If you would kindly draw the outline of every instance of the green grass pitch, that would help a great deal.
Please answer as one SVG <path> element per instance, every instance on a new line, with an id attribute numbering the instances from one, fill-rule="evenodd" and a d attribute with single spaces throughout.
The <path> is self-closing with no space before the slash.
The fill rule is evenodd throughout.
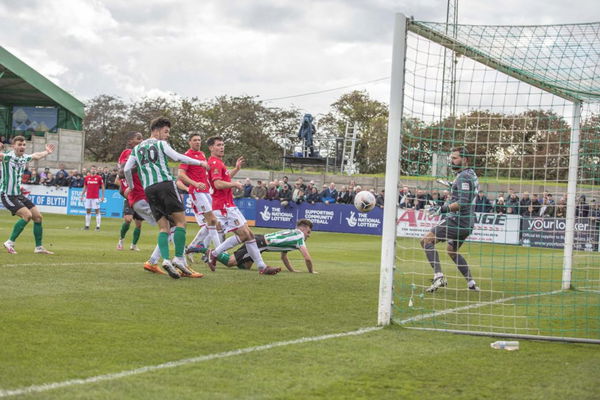
<path id="1" fill-rule="evenodd" d="M 255 272 L 219 267 L 213 274 L 201 263 L 193 266 L 207 275 L 202 279 L 173 279 L 144 272 L 141 268 L 156 240 L 156 228 L 143 226 L 140 252 L 115 251 L 121 221 L 104 218 L 101 232 L 81 231 L 83 217 L 44 215 L 44 245 L 57 253 L 51 256 L 33 254 L 32 226 L 28 226 L 16 243 L 17 255 L 0 252 L 0 398 L 37 399 L 386 399 L 415 398 L 456 399 L 595 399 L 600 391 L 600 346 L 522 340 L 519 351 L 509 352 L 490 349 L 492 338 L 410 330 L 396 325 L 360 335 L 285 345 L 213 358 L 198 359 L 170 368 L 144 370 L 137 374 L 80 384 L 75 379 L 87 379 L 177 361 L 304 338 L 347 332 L 376 325 L 379 276 L 380 237 L 315 232 L 308 243 L 318 275 L 308 275 L 298 252 L 289 257 L 302 274 L 283 272 L 276 276 L 260 276 Z M 9 391 L 72 380 L 64 387 L 9 396 Z M 0 239 L 6 240 L 16 219 L 4 211 L 0 212 Z M 488 260 L 481 259 L 477 272 L 491 280 Z M 281 265 L 276 254 L 265 256 L 268 264 Z M 189 224 L 189 237 L 197 230 Z M 502 251 L 496 247 L 486 254 Z"/>

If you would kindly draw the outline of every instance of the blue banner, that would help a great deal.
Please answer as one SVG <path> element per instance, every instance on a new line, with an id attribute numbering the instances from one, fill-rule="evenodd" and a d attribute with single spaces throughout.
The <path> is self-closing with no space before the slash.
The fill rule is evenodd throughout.
<path id="1" fill-rule="evenodd" d="M 247 221 L 254 221 L 256 218 L 256 200 L 251 198 L 242 198 L 240 199 L 234 199 L 235 204 L 242 213 Z M 186 217 L 194 217 L 194 212 L 193 212 L 191 196 L 189 194 L 185 194 L 183 197 L 185 209 L 185 213 Z"/>
<path id="2" fill-rule="evenodd" d="M 121 218 L 122 216 L 124 198 L 119 194 L 118 190 L 106 190 L 104 202 L 100 206 L 102 215 L 109 217 Z M 86 211 L 84 207 L 84 203 L 81 199 L 82 188 L 71 188 L 69 191 L 69 196 L 67 208 L 67 215 L 85 215 Z"/>
<path id="3" fill-rule="evenodd" d="M 291 203 L 286 206 L 282 206 L 279 201 L 257 200 L 256 205 L 256 226 L 276 228 L 293 228 L 297 220 L 305 218 L 313 221 L 313 230 L 362 234 L 382 235 L 383 209 L 377 208 L 368 213 L 360 213 L 353 205 L 339 204 L 327 204 L 319 203 L 314 205 L 305 203 L 298 205 Z"/>

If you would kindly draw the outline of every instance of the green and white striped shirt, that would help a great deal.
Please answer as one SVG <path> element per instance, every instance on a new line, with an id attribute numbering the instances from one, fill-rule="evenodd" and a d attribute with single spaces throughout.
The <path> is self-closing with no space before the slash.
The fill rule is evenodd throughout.
<path id="1" fill-rule="evenodd" d="M 0 193 L 4 193 L 7 195 L 21 195 L 21 179 L 27 163 L 32 159 L 32 155 L 24 154 L 20 157 L 15 154 L 13 149 L 7 153 L 5 153 L 2 162 L 2 173 L 0 187 Z"/>
<path id="2" fill-rule="evenodd" d="M 173 181 L 174 178 L 168 166 L 168 158 L 188 164 L 197 165 L 207 164 L 179 153 L 172 149 L 167 142 L 153 138 L 149 138 L 137 145 L 132 151 L 124 167 L 124 172 L 129 188 L 133 189 L 134 185 L 132 174 L 132 170 L 137 163 L 137 172 L 144 189 L 161 182 Z"/>
<path id="3" fill-rule="evenodd" d="M 153 138 L 150 138 L 143 141 L 134 148 L 130 156 L 134 158 L 138 166 L 137 171 L 140 179 L 144 188 L 148 187 L 161 182 L 174 180 L 173 176 L 169 168 L 167 155 L 165 149 L 168 145 L 165 141 L 161 141 Z"/>
<path id="4" fill-rule="evenodd" d="M 297 229 L 292 230 L 284 230 L 266 234 L 264 235 L 267 246 L 267 250 L 277 252 L 286 252 L 296 250 L 305 245 L 304 233 Z"/>

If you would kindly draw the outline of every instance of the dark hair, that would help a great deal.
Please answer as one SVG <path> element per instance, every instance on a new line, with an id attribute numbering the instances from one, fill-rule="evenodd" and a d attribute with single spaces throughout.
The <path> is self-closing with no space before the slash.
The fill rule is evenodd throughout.
<path id="1" fill-rule="evenodd" d="M 313 222 L 307 219 L 301 219 L 297 221 L 296 226 L 296 227 L 305 226 L 311 229 L 313 228 Z"/>
<path id="2" fill-rule="evenodd" d="M 451 149 L 451 152 L 458 152 L 461 158 L 466 158 L 470 160 L 471 160 L 474 155 L 471 149 L 466 146 L 459 146 Z"/>
<path id="3" fill-rule="evenodd" d="M 131 141 L 133 139 L 139 134 L 141 135 L 141 133 L 136 131 L 130 131 L 126 133 L 125 138 L 127 142 Z"/>
<path id="4" fill-rule="evenodd" d="M 150 124 L 150 131 L 152 131 L 160 129 L 166 126 L 170 128 L 171 124 L 170 120 L 165 117 L 162 117 L 162 116 L 152 120 Z"/>
<path id="5" fill-rule="evenodd" d="M 197 136 L 201 137 L 200 133 L 198 132 L 190 132 L 188 135 L 187 139 L 188 141 L 192 139 L 193 137 Z"/>
<path id="6" fill-rule="evenodd" d="M 206 141 L 208 147 L 212 146 L 218 141 L 224 141 L 222 137 L 218 136 L 212 136 L 207 139 L 207 143 Z"/>
<path id="7" fill-rule="evenodd" d="M 12 140 L 13 145 L 16 142 L 24 142 L 26 141 L 25 137 L 18 135 L 20 136 L 15 136 Z"/>

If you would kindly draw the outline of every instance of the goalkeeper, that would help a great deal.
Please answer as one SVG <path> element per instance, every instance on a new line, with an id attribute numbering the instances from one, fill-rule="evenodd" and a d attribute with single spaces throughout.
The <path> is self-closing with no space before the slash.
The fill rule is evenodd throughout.
<path id="1" fill-rule="evenodd" d="M 450 198 L 444 205 L 431 207 L 429 211 L 430 215 L 442 215 L 442 221 L 423 237 L 420 242 L 425 252 L 426 256 L 434 271 L 434 275 L 431 286 L 425 290 L 429 292 L 435 292 L 438 288 L 447 286 L 447 282 L 442 271 L 438 253 L 435 247 L 436 243 L 447 241 L 447 253 L 467 281 L 469 290 L 480 291 L 473 279 L 467 262 L 462 255 L 457 252 L 472 231 L 475 219 L 474 199 L 478 191 L 478 179 L 476 174 L 469 164 L 473 161 L 471 153 L 464 147 L 452 148 L 450 155 L 450 166 L 457 175 L 451 186 Z"/>
<path id="2" fill-rule="evenodd" d="M 299 250 L 303 257 L 309 273 L 317 274 L 313 266 L 312 259 L 304 242 L 310 237 L 313 225 L 311 221 L 307 219 L 299 219 L 296 224 L 296 229 L 283 230 L 262 235 L 256 233 L 257 244 L 260 252 L 277 252 L 281 253 L 281 259 L 289 272 L 298 272 L 291 264 L 287 256 L 288 251 Z M 245 245 L 243 245 L 232 254 L 222 253 L 216 259 L 228 267 L 238 266 L 241 269 L 250 269 L 252 265 L 253 261 L 249 254 Z M 198 252 L 206 254 L 207 250 L 204 246 L 198 246 L 194 247 L 189 247 L 186 252 L 189 254 Z"/>

